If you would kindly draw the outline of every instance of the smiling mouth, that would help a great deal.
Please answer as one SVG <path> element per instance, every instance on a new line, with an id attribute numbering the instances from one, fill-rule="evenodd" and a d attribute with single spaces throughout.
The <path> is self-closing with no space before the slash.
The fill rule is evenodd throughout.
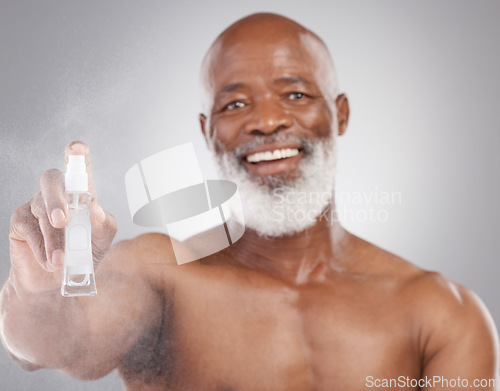
<path id="1" fill-rule="evenodd" d="M 298 155 L 300 152 L 300 150 L 296 148 L 283 148 L 281 149 L 276 149 L 267 151 L 257 152 L 246 156 L 245 160 L 250 163 L 255 164 L 262 162 L 266 162 L 286 159 Z"/>

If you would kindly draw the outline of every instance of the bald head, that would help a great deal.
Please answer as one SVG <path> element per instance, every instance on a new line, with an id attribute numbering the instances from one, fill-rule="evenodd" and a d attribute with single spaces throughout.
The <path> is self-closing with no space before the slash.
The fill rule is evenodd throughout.
<path id="1" fill-rule="evenodd" d="M 209 52 L 215 48 L 222 44 L 232 44 L 240 41 L 249 39 L 261 43 L 270 39 L 289 39 L 298 38 L 302 35 L 310 35 L 315 37 L 315 39 L 321 42 L 321 39 L 312 32 L 296 22 L 281 15 L 269 13 L 257 13 L 248 16 L 237 21 L 224 30 L 216 39 L 210 48 Z"/>
<path id="2" fill-rule="evenodd" d="M 228 61 L 233 61 L 234 57 L 247 55 L 251 52 L 254 57 L 277 56 L 286 55 L 291 52 L 306 57 L 321 79 L 320 83 L 325 87 L 325 96 L 333 102 L 338 94 L 337 78 L 332 59 L 325 44 L 316 34 L 290 19 L 280 15 L 269 13 L 256 13 L 248 16 L 235 22 L 220 34 L 213 43 L 204 57 L 201 70 L 201 81 L 203 110 L 208 116 L 212 109 L 214 96 L 217 92 L 216 79 L 223 70 Z M 252 66 L 249 61 L 248 66 Z"/>

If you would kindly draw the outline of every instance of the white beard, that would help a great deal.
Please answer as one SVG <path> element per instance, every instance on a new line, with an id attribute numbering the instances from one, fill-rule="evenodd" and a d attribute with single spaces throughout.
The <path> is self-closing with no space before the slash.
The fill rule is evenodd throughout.
<path id="1" fill-rule="evenodd" d="M 287 136 L 281 132 L 270 136 L 258 136 L 250 143 L 238 148 L 233 152 L 226 152 L 221 144 L 217 142 L 217 149 L 222 152 L 216 153 L 213 144 L 210 149 L 215 159 L 217 171 L 221 179 L 231 180 L 237 184 L 241 198 L 244 212 L 245 226 L 257 232 L 258 235 L 265 237 L 277 237 L 291 235 L 302 231 L 315 224 L 318 218 L 325 209 L 331 203 L 333 196 L 336 154 L 333 136 L 325 139 L 310 141 Z M 244 167 L 239 156 L 245 151 L 256 146 L 277 141 L 290 141 L 303 146 L 303 154 L 298 169 L 298 177 L 294 180 L 287 179 L 286 175 L 277 175 L 265 177 L 252 177 Z"/>

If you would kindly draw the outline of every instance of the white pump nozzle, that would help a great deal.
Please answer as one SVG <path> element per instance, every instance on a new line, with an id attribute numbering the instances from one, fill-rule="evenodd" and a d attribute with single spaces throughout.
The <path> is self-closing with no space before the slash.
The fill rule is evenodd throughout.
<path id="1" fill-rule="evenodd" d="M 88 192 L 88 175 L 86 171 L 85 156 L 83 155 L 69 155 L 66 169 L 65 178 L 65 188 L 67 192 Z"/>

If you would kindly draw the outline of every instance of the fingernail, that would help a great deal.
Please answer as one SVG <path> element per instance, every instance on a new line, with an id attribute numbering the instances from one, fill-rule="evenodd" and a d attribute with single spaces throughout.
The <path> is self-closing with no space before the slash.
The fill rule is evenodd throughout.
<path id="1" fill-rule="evenodd" d="M 59 208 L 54 210 L 53 210 L 51 214 L 52 225 L 55 226 L 60 226 L 64 224 L 65 218 L 64 212 L 60 209 Z"/>
<path id="2" fill-rule="evenodd" d="M 52 252 L 52 260 L 51 260 L 53 265 L 58 266 L 62 265 L 64 262 L 64 251 L 61 249 L 57 249 Z"/>

